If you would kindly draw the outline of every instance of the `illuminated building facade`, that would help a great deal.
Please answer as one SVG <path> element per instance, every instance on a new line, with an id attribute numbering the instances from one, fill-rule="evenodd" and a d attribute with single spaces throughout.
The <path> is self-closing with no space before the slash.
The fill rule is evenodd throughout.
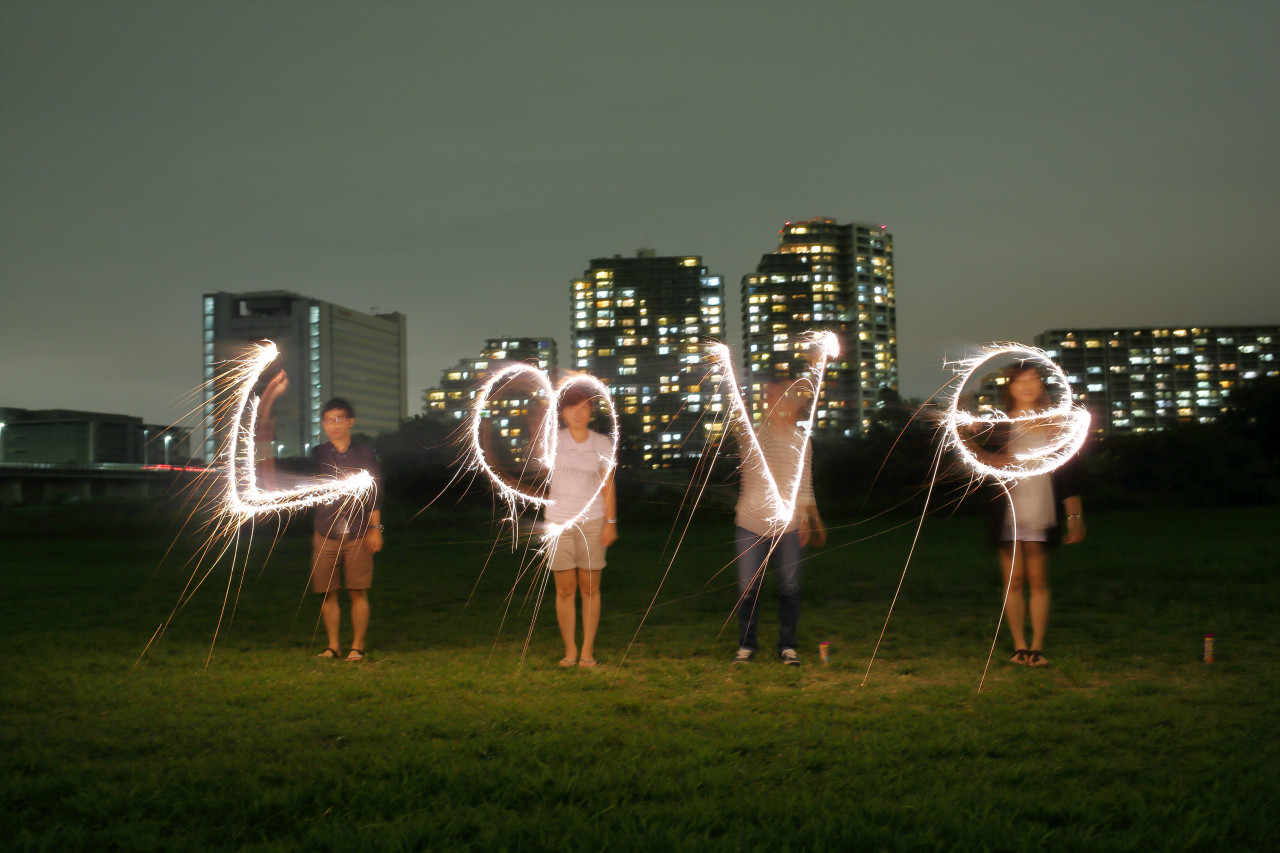
<path id="1" fill-rule="evenodd" d="M 407 415 L 406 320 L 401 313 L 367 314 L 283 290 L 242 293 L 211 293 L 203 296 L 204 418 L 216 428 L 206 439 L 205 456 L 212 461 L 226 426 L 218 420 L 213 397 L 220 364 L 242 355 L 251 342 L 272 340 L 281 352 L 276 366 L 284 368 L 290 378 L 289 390 L 275 403 L 275 446 L 269 450 L 278 456 L 305 456 L 314 445 L 325 441 L 320 422 L 320 408 L 334 396 L 348 399 L 356 409 L 356 432 L 375 435 L 396 430 Z"/>
<path id="2" fill-rule="evenodd" d="M 1184 423 L 1211 423 L 1227 409 L 1230 393 L 1247 381 L 1280 375 L 1280 325 L 1249 326 L 1071 329 L 1049 330 L 1036 337 L 1036 343 L 1060 365 L 1068 376 L 1074 399 L 1091 411 L 1095 431 L 1106 433 L 1142 432 Z"/>
<path id="3" fill-rule="evenodd" d="M 789 379 L 801 376 L 808 366 L 808 332 L 824 329 L 837 333 L 842 354 L 828 364 L 814 429 L 819 434 L 851 437 L 870 428 L 886 395 L 896 395 L 899 387 L 892 235 L 883 226 L 838 223 L 827 217 L 800 222 L 788 222 L 781 228 L 778 249 L 762 257 L 755 274 L 744 276 L 741 283 L 745 373 L 743 377 L 754 411 L 758 411 L 765 384 L 774 379 Z"/>
<path id="4" fill-rule="evenodd" d="M 717 421 L 724 406 L 718 364 L 708 362 L 709 344 L 724 338 L 724 284 L 721 276 L 710 275 L 699 255 L 659 256 L 652 250 L 641 249 L 634 257 L 595 258 L 581 277 L 570 284 L 574 370 L 592 374 L 610 386 L 625 445 L 636 465 L 653 468 L 666 467 L 702 456 L 705 441 L 722 427 Z"/>
<path id="5" fill-rule="evenodd" d="M 451 419 L 461 421 L 468 417 L 481 387 L 493 373 L 511 364 L 525 363 L 541 369 L 554 378 L 558 368 L 557 345 L 552 338 L 505 337 L 487 339 L 479 357 L 459 361 L 455 367 L 443 371 L 439 386 L 424 391 L 424 411 Z M 526 386 L 508 389 L 496 388 L 497 395 L 488 402 L 486 414 L 490 421 L 490 436 L 509 454 L 512 462 L 522 462 L 526 459 L 525 449 L 535 436 L 528 420 L 532 399 Z"/>

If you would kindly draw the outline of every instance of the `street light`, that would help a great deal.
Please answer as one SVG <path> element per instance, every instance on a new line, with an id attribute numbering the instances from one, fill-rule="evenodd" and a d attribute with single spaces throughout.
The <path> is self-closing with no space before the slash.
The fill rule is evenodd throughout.
<path id="1" fill-rule="evenodd" d="M 170 464 L 170 458 L 169 454 L 170 444 L 173 438 L 171 434 L 167 434 L 164 436 L 165 444 L 165 465 L 167 468 Z"/>
<path id="2" fill-rule="evenodd" d="M 144 429 L 143 432 L 144 437 L 143 448 L 143 466 L 146 468 L 147 462 L 149 439 L 149 429 Z"/>
<path id="3" fill-rule="evenodd" d="M 3 432 L 6 425 L 4 422 L 0 422 L 0 462 L 1 464 L 4 460 Z"/>

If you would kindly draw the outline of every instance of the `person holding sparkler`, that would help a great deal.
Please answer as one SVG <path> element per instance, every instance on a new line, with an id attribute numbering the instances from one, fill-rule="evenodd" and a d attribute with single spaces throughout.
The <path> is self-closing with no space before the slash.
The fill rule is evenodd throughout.
<path id="1" fill-rule="evenodd" d="M 988 525 L 988 538 L 997 548 L 1006 593 L 1005 612 L 1014 646 L 1011 663 L 1036 667 L 1049 665 L 1043 650 L 1049 615 L 1048 555 L 1057 543 L 1072 544 L 1083 540 L 1086 532 L 1078 485 L 1077 466 L 1073 458 L 1050 472 L 1008 479 L 1002 483 L 1008 500 L 993 500 Z M 1005 369 L 1005 381 L 1001 387 L 1002 409 L 1010 420 L 993 422 L 985 443 L 994 449 L 970 446 L 976 456 L 988 465 L 1013 471 L 1055 442 L 1066 425 L 1051 410 L 1051 398 L 1039 368 L 1033 360 L 1017 360 Z M 1029 611 L 1032 635 L 1029 646 L 1024 633 Z"/>
<path id="2" fill-rule="evenodd" d="M 594 645 L 601 609 L 600 574 L 605 565 L 606 549 L 617 540 L 616 498 L 612 460 L 615 446 L 609 437 L 589 429 L 594 395 L 590 388 L 577 383 L 566 387 L 559 402 L 559 412 L 565 424 L 557 438 L 555 458 L 548 485 L 548 502 L 543 521 L 563 528 L 551 545 L 550 568 L 556 585 L 556 612 L 564 647 L 560 666 L 595 667 Z M 580 591 L 583 629 L 581 650 L 576 644 L 575 601 Z"/>
<path id="3" fill-rule="evenodd" d="M 755 432 L 756 442 L 745 455 L 741 471 L 739 499 L 736 506 L 736 559 L 740 596 L 738 603 L 739 646 L 734 663 L 748 663 L 758 651 L 757 628 L 759 598 L 767 565 L 773 562 L 778 594 L 779 659 L 786 665 L 799 665 L 796 634 L 799 623 L 802 549 L 811 543 L 820 548 L 826 541 L 826 532 L 817 508 L 812 487 L 812 448 L 799 424 L 804 382 L 773 381 L 765 387 L 766 414 Z M 770 493 L 779 489 L 789 492 L 800 478 L 790 517 L 779 518 L 777 501 Z"/>
<path id="4" fill-rule="evenodd" d="M 319 657 L 333 659 L 341 656 L 340 633 L 341 608 L 337 590 L 345 585 L 350 600 L 353 641 L 345 660 L 351 662 L 363 661 L 370 614 L 368 592 L 373 578 L 373 555 L 383 549 L 382 500 L 379 465 L 373 448 L 353 439 L 351 434 L 355 419 L 354 407 L 343 398 L 333 398 L 321 408 L 321 425 L 329 441 L 312 449 L 311 458 L 317 474 L 335 476 L 362 470 L 374 477 L 375 489 L 363 499 L 319 505 L 314 511 L 311 574 L 312 591 L 323 595 L 321 612 L 329 643 Z M 274 402 L 288 388 L 288 378 L 282 369 L 268 384 L 262 395 L 259 416 L 265 430 L 271 430 L 271 413 Z"/>

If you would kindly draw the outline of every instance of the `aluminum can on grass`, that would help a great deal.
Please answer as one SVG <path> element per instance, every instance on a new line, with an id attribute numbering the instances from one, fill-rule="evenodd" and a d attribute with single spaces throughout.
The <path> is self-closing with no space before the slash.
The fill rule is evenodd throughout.
<path id="1" fill-rule="evenodd" d="M 1215 635 L 1212 633 L 1207 633 L 1204 639 L 1204 663 L 1213 663 L 1215 660 Z"/>
<path id="2" fill-rule="evenodd" d="M 819 644 L 819 655 L 821 663 L 825 665 L 829 662 L 829 642 L 823 642 Z"/>

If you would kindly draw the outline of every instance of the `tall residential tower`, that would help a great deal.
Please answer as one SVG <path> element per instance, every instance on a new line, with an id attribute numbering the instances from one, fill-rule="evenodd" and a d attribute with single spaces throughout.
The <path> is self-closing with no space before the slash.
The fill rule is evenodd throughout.
<path id="1" fill-rule="evenodd" d="M 808 332 L 826 329 L 838 334 L 842 355 L 828 364 L 815 425 L 818 434 L 854 436 L 870 428 L 884 398 L 896 396 L 899 387 L 892 235 L 883 226 L 838 223 L 828 217 L 784 224 L 777 249 L 763 256 L 754 275 L 744 276 L 741 283 L 745 374 L 743 379 L 754 407 L 762 398 L 764 386 L 772 379 L 798 378 L 808 365 Z"/>
<path id="2" fill-rule="evenodd" d="M 721 276 L 710 275 L 699 255 L 659 256 L 652 250 L 640 250 L 635 257 L 595 258 L 581 278 L 571 283 L 573 368 L 596 376 L 611 387 L 624 438 L 640 467 L 664 467 L 700 456 L 715 419 L 723 407 L 718 366 L 707 362 L 708 341 L 723 339 L 724 284 Z"/>

